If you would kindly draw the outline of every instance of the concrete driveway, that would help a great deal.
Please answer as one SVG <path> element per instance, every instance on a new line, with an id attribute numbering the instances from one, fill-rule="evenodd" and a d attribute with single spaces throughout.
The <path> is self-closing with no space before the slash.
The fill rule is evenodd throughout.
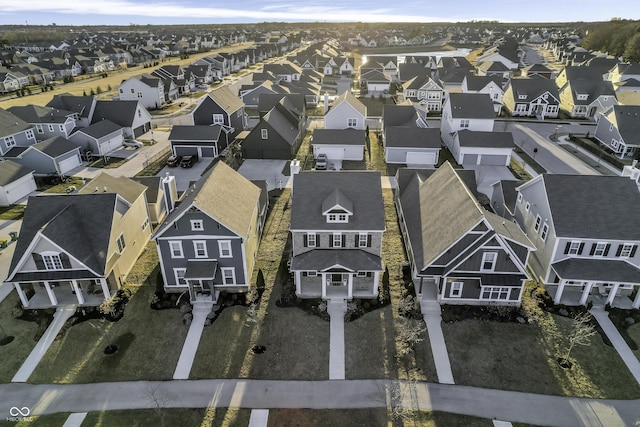
<path id="1" fill-rule="evenodd" d="M 190 168 L 174 167 L 169 167 L 165 166 L 156 176 L 163 176 L 168 173 L 171 175 L 175 176 L 177 190 L 180 192 L 186 191 L 189 187 L 189 183 L 193 181 L 197 181 L 201 176 L 207 167 L 214 159 L 205 157 L 198 160 L 198 162 Z"/>
<path id="2" fill-rule="evenodd" d="M 284 160 L 272 160 L 250 159 L 245 159 L 238 171 L 241 175 L 250 180 L 263 180 L 267 182 L 268 190 L 272 190 L 276 188 L 285 188 L 290 177 L 284 175 L 282 172 L 288 161 Z"/>

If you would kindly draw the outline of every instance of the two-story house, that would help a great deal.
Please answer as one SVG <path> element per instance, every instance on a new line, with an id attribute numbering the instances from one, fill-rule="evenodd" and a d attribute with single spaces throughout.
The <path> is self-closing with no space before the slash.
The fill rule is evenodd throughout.
<path id="1" fill-rule="evenodd" d="M 366 127 L 367 107 L 349 91 L 345 91 L 343 94 L 336 98 L 334 102 L 332 103 L 328 112 L 325 112 L 325 129 L 345 129 L 350 128 L 360 130 L 364 130 Z"/>
<path id="2" fill-rule="evenodd" d="M 50 107 L 43 107 L 35 105 L 27 105 L 25 106 L 14 106 L 9 108 L 8 111 L 28 123 L 34 128 L 36 139 L 40 141 L 59 136 L 64 138 L 68 138 L 76 127 L 75 113 Z"/>
<path id="3" fill-rule="evenodd" d="M 245 113 L 243 101 L 239 98 L 226 86 L 222 86 L 202 97 L 191 113 L 192 119 L 194 125 L 219 125 L 225 128 L 230 141 L 232 142 L 239 133 L 247 129 L 247 117 Z"/>
<path id="4" fill-rule="evenodd" d="M 35 144 L 37 141 L 32 126 L 28 123 L 8 111 L 4 110 L 0 108 L 0 155 L 3 155 L 16 146 L 26 147 Z"/>
<path id="5" fill-rule="evenodd" d="M 569 81 L 559 90 L 560 102 L 560 109 L 566 111 L 571 118 L 586 118 L 594 120 L 598 120 L 601 113 L 617 103 L 615 91 L 611 82 L 602 80 L 575 79 Z"/>
<path id="6" fill-rule="evenodd" d="M 123 128 L 125 138 L 135 138 L 151 130 L 151 116 L 144 106 L 138 101 L 128 101 L 97 101 L 92 120 L 92 125 L 104 120 L 109 120 Z"/>
<path id="7" fill-rule="evenodd" d="M 462 93 L 484 93 L 489 94 L 494 105 L 494 110 L 498 115 L 502 108 L 502 99 L 504 92 L 502 85 L 501 78 L 496 76 L 465 76 L 462 82 Z"/>
<path id="8" fill-rule="evenodd" d="M 139 76 L 135 76 L 123 81 L 118 88 L 118 100 L 135 100 L 140 102 L 147 110 L 158 109 L 165 103 L 165 86 L 163 81 L 160 77 L 144 74 Z"/>
<path id="9" fill-rule="evenodd" d="M 222 162 L 217 162 L 204 176 L 185 192 L 181 201 L 159 227 L 153 238 L 156 242 L 165 291 L 172 293 L 188 292 L 191 302 L 210 301 L 216 302 L 221 292 L 235 293 L 248 291 L 266 214 L 267 199 L 266 190 L 259 187 Z"/>
<path id="10" fill-rule="evenodd" d="M 442 304 L 505 305 L 520 305 L 525 282 L 529 278 L 525 267 L 531 251 L 536 249 L 514 222 L 507 221 L 481 207 L 477 200 L 475 192 L 475 177 L 472 171 L 454 169 L 447 161 L 436 170 L 421 170 L 399 169 L 397 175 L 396 208 L 417 294 L 423 300 L 437 301 Z"/>
<path id="11" fill-rule="evenodd" d="M 558 114 L 560 101 L 558 88 L 554 82 L 550 80 L 539 78 L 512 78 L 506 86 L 503 98 L 503 103 L 506 110 L 513 116 L 534 116 L 540 119 L 551 118 L 556 118 Z"/>
<path id="12" fill-rule="evenodd" d="M 70 304 L 82 306 L 98 306 L 117 291 L 145 248 L 151 234 L 145 194 L 145 187 L 127 178 L 113 178 L 111 187 L 92 188 L 87 194 L 77 194 L 31 197 L 28 201 L 15 250 L 5 282 L 13 284 L 24 307 L 33 309 L 54 307 Z"/>
<path id="13" fill-rule="evenodd" d="M 627 157 L 635 157 L 637 151 L 640 146 L 640 106 L 634 105 L 613 105 L 602 113 L 597 125 L 594 136 L 597 140 L 622 158 Z"/>
<path id="14" fill-rule="evenodd" d="M 492 100 L 488 94 L 482 93 L 450 93 L 444 104 L 443 109 L 441 125 L 441 136 L 444 143 L 449 146 L 453 143 L 454 137 L 456 132 L 464 130 L 490 132 L 493 131 L 494 123 L 496 116 Z"/>
<path id="15" fill-rule="evenodd" d="M 429 111 L 437 114 L 441 111 L 445 96 L 445 92 L 443 88 L 429 76 L 421 75 L 423 76 L 416 76 L 403 84 L 403 95 L 404 99 L 421 105 Z"/>
<path id="16" fill-rule="evenodd" d="M 606 303 L 626 308 L 640 308 L 640 253 L 636 250 L 640 244 L 640 217 L 636 214 L 640 208 L 640 195 L 637 185 L 627 177 L 543 174 L 519 187 L 515 209 L 515 219 L 538 249 L 528 262 L 536 278 L 544 285 L 556 304 L 585 305 L 590 301 Z"/>
<path id="17" fill-rule="evenodd" d="M 292 255 L 289 269 L 294 276 L 297 296 L 301 298 L 317 298 L 328 299 L 377 298 L 380 274 L 383 270 L 381 248 L 385 224 L 381 185 L 379 172 L 367 171 L 305 171 L 294 175 L 291 213 Z"/>

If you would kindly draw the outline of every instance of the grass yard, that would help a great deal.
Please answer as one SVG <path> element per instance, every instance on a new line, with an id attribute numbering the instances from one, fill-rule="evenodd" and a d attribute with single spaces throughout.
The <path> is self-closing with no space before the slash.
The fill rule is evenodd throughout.
<path id="1" fill-rule="evenodd" d="M 640 323 L 637 323 L 627 328 L 627 332 L 628 334 L 636 343 L 640 343 Z M 640 347 L 639 349 L 634 351 L 635 356 L 640 360 Z"/>
<path id="2" fill-rule="evenodd" d="M 387 104 L 395 104 L 393 98 L 383 98 L 367 96 L 364 96 L 358 99 L 367 107 L 367 115 L 371 117 L 382 116 L 383 110 L 383 106 Z"/>
<path id="3" fill-rule="evenodd" d="M 18 303 L 19 298 L 16 292 L 13 292 L 0 303 L 0 331 L 0 339 L 4 334 L 15 337 L 12 342 L 4 346 L 0 346 L 0 379 L 0 383 L 9 383 L 38 341 L 34 339 L 39 326 L 34 322 L 17 319 L 12 315 L 12 309 Z"/>
<path id="4" fill-rule="evenodd" d="M 640 397 L 640 386 L 634 379 L 614 349 L 604 343 L 600 335 L 592 336 L 590 345 L 575 348 L 570 357 L 573 367 L 569 369 L 562 369 L 557 362 L 557 358 L 563 356 L 568 346 L 567 339 L 574 321 L 568 318 L 542 311 L 530 296 L 531 284 L 523 295 L 523 304 L 535 319 L 535 323 L 522 325 L 513 323 L 487 322 L 476 320 L 466 320 L 442 325 L 456 384 L 544 394 L 596 398 L 627 399 Z"/>
<path id="5" fill-rule="evenodd" d="M 0 220 L 20 220 L 23 218 L 25 207 L 26 209 L 26 204 L 24 205 L 13 205 L 6 207 L 0 208 Z"/>
<path id="6" fill-rule="evenodd" d="M 96 168 L 101 168 L 108 169 L 117 168 L 121 166 L 129 160 L 125 158 L 112 157 L 108 157 L 108 159 L 105 163 L 105 157 L 99 157 L 87 166 L 89 167 Z"/>
<path id="7" fill-rule="evenodd" d="M 249 422 L 251 409 L 223 408 L 216 409 L 190 408 L 164 408 L 160 410 L 165 422 L 160 423 L 160 414 L 155 409 L 90 412 L 82 423 L 82 427 L 91 427 L 95 426 L 106 427 L 156 427 L 160 425 L 171 426 L 195 426 L 206 427 L 247 426 Z"/>
<path id="8" fill-rule="evenodd" d="M 39 183 L 38 187 L 39 191 L 42 191 L 48 193 L 67 193 L 67 189 L 72 186 L 78 188 L 82 187 L 87 180 L 81 177 L 76 176 L 72 176 L 67 178 L 67 182 L 63 182 L 55 185 L 49 184 L 41 184 Z"/>
<path id="9" fill-rule="evenodd" d="M 53 414 L 41 416 L 32 416 L 28 417 L 28 421 L 23 421 L 19 422 L 6 420 L 4 417 L 0 419 L 0 427 L 54 427 L 63 426 L 70 414 L 68 413 L 56 413 L 58 414 Z"/>
<path id="10" fill-rule="evenodd" d="M 155 279 L 157 271 L 157 252 L 151 242 L 127 278 L 128 286 L 134 292 L 125 309 L 124 317 L 115 323 L 104 320 L 90 320 L 71 326 L 62 338 L 54 342 L 29 380 L 34 383 L 83 383 L 109 381 L 149 380 L 171 380 L 188 328 L 182 324 L 181 315 L 178 310 L 153 310 L 149 307 L 150 299 L 155 290 Z M 118 345 L 118 350 L 115 354 L 105 355 L 103 351 L 108 344 Z M 146 280 L 150 276 L 151 284 Z"/>

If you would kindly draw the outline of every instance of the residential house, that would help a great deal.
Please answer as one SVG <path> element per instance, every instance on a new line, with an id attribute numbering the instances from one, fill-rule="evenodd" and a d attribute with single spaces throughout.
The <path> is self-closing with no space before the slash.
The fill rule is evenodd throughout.
<path id="1" fill-rule="evenodd" d="M 76 121 L 76 127 L 81 128 L 85 128 L 91 124 L 97 100 L 96 96 L 76 96 L 65 93 L 67 94 L 54 95 L 53 98 L 45 106 L 74 113 L 74 118 Z"/>
<path id="2" fill-rule="evenodd" d="M 120 84 L 118 88 L 118 100 L 139 101 L 146 110 L 159 109 L 165 102 L 165 86 L 163 80 L 159 77 L 143 74 L 143 75 L 131 77 Z"/>
<path id="3" fill-rule="evenodd" d="M 222 151 L 229 145 L 228 135 L 224 132 L 221 125 L 174 125 L 169 135 L 169 139 L 173 154 L 179 156 L 194 155 L 198 158 L 215 158 L 221 155 Z"/>
<path id="4" fill-rule="evenodd" d="M 35 130 L 36 139 L 40 141 L 59 136 L 67 139 L 76 127 L 75 113 L 65 110 L 60 110 L 56 108 L 33 105 L 27 105 L 25 106 L 13 106 L 7 110 L 31 125 Z"/>
<path id="5" fill-rule="evenodd" d="M 443 109 L 441 125 L 441 136 L 444 143 L 451 148 L 454 138 L 455 133 L 461 130 L 467 130 L 487 132 L 493 131 L 494 121 L 496 116 L 492 100 L 488 94 L 480 93 L 450 93 L 444 104 Z"/>
<path id="6" fill-rule="evenodd" d="M 283 159 L 288 160 L 294 158 L 299 148 L 304 136 L 304 123 L 300 123 L 298 115 L 288 109 L 283 102 L 278 102 L 270 111 L 261 118 L 259 122 L 249 133 L 241 144 L 243 158 L 266 159 Z"/>
<path id="7" fill-rule="evenodd" d="M 595 139 L 608 148 L 621 158 L 635 158 L 640 146 L 640 106 L 636 105 L 613 105 L 606 110 L 602 112 L 594 134 Z"/>
<path id="8" fill-rule="evenodd" d="M 337 97 L 331 105 L 329 111 L 325 113 L 325 129 L 345 129 L 350 128 L 358 130 L 365 130 L 366 126 L 367 108 L 364 104 L 348 91 Z"/>
<path id="9" fill-rule="evenodd" d="M 359 84 L 360 90 L 369 95 L 388 95 L 392 79 L 389 75 L 385 73 L 381 70 L 376 68 L 370 69 L 360 68 Z"/>
<path id="10" fill-rule="evenodd" d="M 35 144 L 37 141 L 35 137 L 34 131 L 31 125 L 10 112 L 0 108 L 0 156 L 4 156 L 10 149 L 16 146 L 20 146 L 24 147 Z"/>
<path id="11" fill-rule="evenodd" d="M 508 221 L 482 208 L 474 194 L 475 182 L 472 171 L 456 171 L 446 162 L 436 170 L 399 170 L 397 177 L 396 205 L 402 234 L 409 260 L 416 293 L 421 300 L 436 301 L 441 304 L 494 305 L 520 305 L 525 283 L 529 278 L 525 268 L 530 254 L 535 248 L 515 223 Z"/>
<path id="12" fill-rule="evenodd" d="M 27 147 L 14 147 L 5 154 L 5 158 L 10 159 L 32 170 L 35 175 L 44 176 L 54 175 L 57 176 L 62 176 L 81 165 L 81 146 L 65 138 L 58 136 L 37 143 Z"/>
<path id="13" fill-rule="evenodd" d="M 640 240 L 639 216 L 632 214 L 640 209 L 640 195 L 636 183 L 626 177 L 591 175 L 542 174 L 519 187 L 515 214 L 516 220 L 538 249 L 529 261 L 529 266 L 536 279 L 542 283 L 556 304 L 577 305 L 586 305 L 589 301 L 626 308 L 640 308 L 640 254 L 637 250 Z M 621 213 L 625 213 L 624 220 L 620 220 Z"/>
<path id="14" fill-rule="evenodd" d="M 214 90 L 201 98 L 191 114 L 194 125 L 219 125 L 225 128 L 225 133 L 228 133 L 229 139 L 232 142 L 238 134 L 247 129 L 247 118 L 244 109 L 244 104 L 228 87 L 224 86 Z"/>
<path id="15" fill-rule="evenodd" d="M 191 301 L 217 301 L 221 292 L 239 293 L 246 292 L 251 289 L 251 276 L 253 272 L 265 218 L 267 198 L 266 192 L 239 174 L 220 160 L 197 182 L 184 194 L 181 201 L 160 226 L 154 236 L 160 261 L 165 291 L 179 293 L 187 292 Z"/>
<path id="16" fill-rule="evenodd" d="M 291 223 L 292 249 L 290 267 L 296 288 L 296 295 L 300 298 L 313 298 L 349 300 L 356 298 L 376 299 L 378 295 L 379 279 L 383 269 L 381 254 L 382 241 L 385 225 L 380 173 L 372 171 L 303 171 L 293 176 L 293 193 L 291 207 Z"/>
<path id="17" fill-rule="evenodd" d="M 445 98 L 445 90 L 429 76 L 416 76 L 402 85 L 403 89 L 403 95 L 404 99 L 422 105 L 430 112 L 439 113 L 441 112 L 443 103 Z"/>
<path id="18" fill-rule="evenodd" d="M 33 174 L 33 170 L 10 160 L 5 160 L 0 163 L 0 206 L 4 207 L 12 205 L 36 190 L 37 189 Z"/>
<path id="19" fill-rule="evenodd" d="M 527 116 L 536 117 L 542 120 L 546 118 L 557 118 L 560 101 L 558 88 L 554 82 L 550 80 L 538 78 L 526 79 L 528 78 L 515 78 L 510 80 L 505 89 L 505 93 L 503 96 L 503 103 L 506 110 L 513 116 Z"/>
<path id="20" fill-rule="evenodd" d="M 502 87 L 502 78 L 495 76 L 475 76 L 469 75 L 464 77 L 462 84 L 462 93 L 485 93 L 489 95 L 493 103 L 495 113 L 499 114 L 502 108 L 502 98 L 504 94 L 504 91 Z"/>
<path id="21" fill-rule="evenodd" d="M 139 101 L 125 101 L 97 101 L 92 121 L 92 125 L 103 120 L 109 120 L 123 128 L 125 138 L 134 139 L 151 130 L 151 116 L 149 113 Z"/>
<path id="22" fill-rule="evenodd" d="M 560 104 L 560 109 L 566 111 L 571 118 L 585 118 L 594 120 L 598 120 L 602 112 L 617 104 L 616 95 L 611 81 L 579 79 L 570 80 L 559 90 Z"/>
<path id="23" fill-rule="evenodd" d="M 121 184 L 108 188 L 99 188 L 89 194 L 54 195 L 31 197 L 28 201 L 15 250 L 5 282 L 14 285 L 24 308 L 34 309 L 56 307 L 72 304 L 79 306 L 97 306 L 113 295 L 122 284 L 144 250 L 150 237 L 150 229 L 144 187 L 128 178 L 117 178 Z"/>
<path id="24" fill-rule="evenodd" d="M 313 151 L 314 158 L 321 154 L 326 155 L 328 161 L 335 169 L 340 170 L 343 161 L 360 161 L 364 160 L 364 149 L 367 136 L 363 130 L 357 130 L 352 128 L 342 129 L 318 129 L 314 131 L 312 139 Z"/>
<path id="25" fill-rule="evenodd" d="M 525 67 L 521 69 L 521 76 L 529 78 L 537 77 L 541 77 L 549 79 L 555 79 L 555 72 L 544 64 L 536 63 L 538 64 L 532 64 Z"/>
<path id="26" fill-rule="evenodd" d="M 123 127 L 108 120 L 102 120 L 85 128 L 79 129 L 70 136 L 69 139 L 82 147 L 83 152 L 89 152 L 93 156 L 103 156 L 117 149 L 121 148 L 124 142 L 124 131 Z"/>
<path id="27" fill-rule="evenodd" d="M 384 148 L 385 156 L 385 162 L 389 164 L 400 164 L 411 165 L 411 167 L 434 167 L 438 164 L 440 152 L 442 145 L 439 128 L 426 128 L 414 126 L 391 126 L 385 128 Z"/>
<path id="28" fill-rule="evenodd" d="M 636 63 L 628 63 L 626 64 L 618 63 L 608 72 L 608 80 L 614 83 L 621 82 L 630 79 L 640 80 L 640 64 Z"/>
<path id="29" fill-rule="evenodd" d="M 511 77 L 512 73 L 512 69 L 509 68 L 501 62 L 495 61 L 487 61 L 479 64 L 477 68 L 477 76 L 493 76 L 501 78 L 504 83 Z"/>

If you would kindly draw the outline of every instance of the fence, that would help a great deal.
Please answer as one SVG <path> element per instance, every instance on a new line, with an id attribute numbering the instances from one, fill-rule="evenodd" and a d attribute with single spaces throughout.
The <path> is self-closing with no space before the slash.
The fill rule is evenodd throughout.
<path id="1" fill-rule="evenodd" d="M 152 164 L 160 159 L 169 155 L 172 151 L 172 150 L 170 146 L 157 153 L 146 158 L 143 163 L 143 169 L 148 167 Z"/>

